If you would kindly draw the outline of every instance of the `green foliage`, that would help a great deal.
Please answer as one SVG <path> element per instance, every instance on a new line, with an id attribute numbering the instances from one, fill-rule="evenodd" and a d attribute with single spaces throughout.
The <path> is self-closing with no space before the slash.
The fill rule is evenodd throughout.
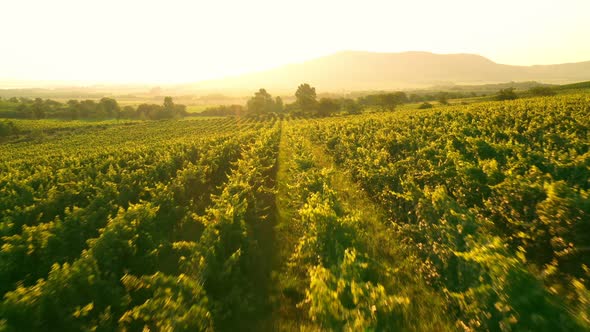
<path id="1" fill-rule="evenodd" d="M 442 105 L 448 105 L 449 103 L 448 101 L 449 97 L 449 93 L 445 92 L 439 92 L 437 95 L 437 101 Z"/>
<path id="2" fill-rule="evenodd" d="M 546 86 L 537 86 L 530 88 L 528 91 L 528 93 L 534 96 L 552 96 L 556 94 L 555 90 L 550 87 Z"/>
<path id="3" fill-rule="evenodd" d="M 240 105 L 233 105 L 225 106 L 221 106 L 213 107 L 209 107 L 196 115 L 201 116 L 238 116 L 242 115 L 246 113 L 244 107 Z"/>
<path id="4" fill-rule="evenodd" d="M 296 101 L 297 106 L 304 112 L 311 112 L 317 109 L 317 97 L 315 88 L 306 83 L 299 85 L 295 93 Z"/>
<path id="5" fill-rule="evenodd" d="M 16 106 L 8 108 L 11 110 L 5 110 L 1 113 L 2 117 L 21 119 L 46 119 L 44 118 L 75 120 L 80 119 L 118 119 L 122 118 L 131 119 L 148 119 L 153 120 L 179 118 L 186 116 L 186 105 L 174 104 L 171 97 L 165 97 L 164 105 L 148 104 L 142 104 L 135 108 L 129 105 L 122 108 L 115 99 L 104 97 L 97 102 L 93 100 L 70 100 L 63 104 L 59 102 L 48 99 L 44 100 L 40 98 L 33 100 L 24 99 L 18 100 L 19 99 L 12 100 Z"/>
<path id="6" fill-rule="evenodd" d="M 361 112 L 361 107 L 355 100 L 347 98 L 344 98 L 340 100 L 340 109 L 344 112 L 348 114 L 360 114 Z"/>
<path id="7" fill-rule="evenodd" d="M 174 103 L 171 97 L 165 97 L 163 105 L 149 104 L 142 104 L 137 107 L 136 113 L 136 117 L 143 119 L 157 120 L 166 119 L 180 118 L 186 116 L 187 114 L 185 105 L 174 104 Z"/>
<path id="8" fill-rule="evenodd" d="M 293 131 L 288 139 L 295 144 L 292 172 L 295 181 L 292 194 L 295 203 L 298 208 L 296 218 L 292 221 L 300 232 L 298 240 L 289 259 L 287 275 L 291 282 L 285 284 L 285 291 L 300 300 L 298 307 L 302 309 L 310 321 L 322 329 L 337 330 L 356 330 L 379 329 L 393 326 L 400 308 L 410 301 L 405 297 L 391 295 L 392 289 L 382 286 L 372 273 L 376 267 L 371 259 L 364 253 L 368 240 L 362 230 L 363 223 L 356 214 L 343 208 L 330 184 L 331 170 L 319 167 L 298 132 Z"/>
<path id="9" fill-rule="evenodd" d="M 576 321 L 571 319 L 570 314 L 559 299 L 544 287 L 543 283 L 528 271 L 524 265 L 524 255 L 518 252 L 515 256 L 510 254 L 499 238 L 495 237 L 486 242 L 475 244 L 470 252 L 462 253 L 457 253 L 458 257 L 480 268 L 479 281 L 462 293 L 452 293 L 451 296 L 458 302 L 464 317 L 458 324 L 472 328 L 483 328 L 487 330 L 507 331 L 529 329 L 541 331 L 570 330 L 578 330 L 582 328 Z"/>
<path id="10" fill-rule="evenodd" d="M 2 151 L 2 157 L 11 161 L 2 165 L 7 172 L 2 172 L 1 182 L 9 186 L 2 186 L 0 198 L 3 211 L 0 259 L 3 301 L 0 307 L 3 328 L 10 330 L 47 330 L 140 329 L 213 330 L 213 312 L 217 313 L 219 298 L 212 303 L 201 281 L 208 268 L 200 259 L 205 253 L 197 243 L 203 230 L 200 216 L 211 202 L 210 196 L 219 193 L 242 149 L 277 140 L 268 140 L 263 129 L 273 124 L 256 122 L 238 123 L 234 120 L 172 121 L 153 125 L 160 130 L 146 130 L 141 127 L 122 128 L 115 134 L 106 130 L 103 147 L 85 144 L 85 139 L 97 140 L 92 126 L 76 136 L 58 140 L 58 144 L 18 143 Z M 69 148 L 78 153 L 67 158 L 62 157 Z M 130 139 L 137 144 L 121 149 Z M 252 140 L 259 134 L 263 135 L 261 141 Z M 262 210 L 254 210 L 251 215 L 259 215 Z M 252 148 L 254 156 L 261 149 Z M 238 127 L 242 133 L 234 135 Z"/>
<path id="11" fill-rule="evenodd" d="M 433 108 L 433 105 L 427 102 L 425 102 L 421 104 L 418 107 L 418 109 L 428 109 Z"/>
<path id="12" fill-rule="evenodd" d="M 347 121 L 327 120 L 307 128 L 308 135 L 326 148 L 341 167 L 348 170 L 374 200 L 380 204 L 394 223 L 394 228 L 418 256 L 421 263 L 414 267 L 441 296 L 451 294 L 444 305 L 460 330 L 583 330 L 589 328 L 583 312 L 587 307 L 582 286 L 572 287 L 572 280 L 585 279 L 588 262 L 586 252 L 589 214 L 588 207 L 589 173 L 584 171 L 588 164 L 587 151 L 588 97 L 580 95 L 452 107 L 437 111 L 359 117 Z"/>
<path id="13" fill-rule="evenodd" d="M 284 106 L 282 98 L 279 96 L 278 95 L 275 99 L 275 107 L 274 111 L 279 113 L 284 111 Z"/>
<path id="14" fill-rule="evenodd" d="M 400 308 L 409 303 L 409 299 L 390 295 L 386 291 L 382 285 L 367 281 L 367 274 L 368 264 L 362 260 L 354 249 L 347 249 L 344 253 L 344 258 L 340 264 L 332 269 L 325 268 L 320 265 L 310 268 L 310 286 L 306 293 L 305 303 L 309 305 L 309 315 L 312 320 L 324 328 L 332 330 L 354 331 L 365 330 L 380 330 L 392 325 L 396 318 L 395 314 Z"/>
<path id="15" fill-rule="evenodd" d="M 581 331 L 590 329 L 589 255 L 590 205 L 589 98 L 585 95 L 569 95 L 452 106 L 418 112 L 414 110 L 308 119 L 278 119 L 273 116 L 173 121 L 100 121 L 11 120 L 0 124 L 10 132 L 0 144 L 0 329 L 9 331 L 72 330 L 213 330 L 265 329 L 283 314 L 300 330 L 400 330 Z M 70 101 L 66 106 L 43 100 L 21 100 L 31 118 L 67 107 L 72 116 L 84 117 L 99 109 L 106 114 L 125 113 L 112 98 L 99 101 Z M 277 187 L 286 194 L 288 233 L 285 243 L 276 243 Z M 321 99 L 312 111 L 357 113 L 360 106 L 351 100 Z M 277 112 L 280 103 L 262 90 L 254 98 L 266 112 Z M 180 110 L 170 97 L 154 110 L 170 114 Z M 278 183 L 277 170 L 285 174 Z"/>
<path id="16" fill-rule="evenodd" d="M 111 98 L 108 98 L 104 97 L 106 98 L 101 98 L 101 99 L 98 104 L 99 111 L 101 115 L 100 117 L 113 118 L 113 117 L 118 118 L 120 117 L 120 108 L 116 100 Z"/>
<path id="17" fill-rule="evenodd" d="M 260 89 L 247 103 L 248 112 L 255 114 L 267 114 L 276 111 L 278 106 L 277 105 L 270 94 L 264 89 Z"/>
<path id="18" fill-rule="evenodd" d="M 514 91 L 514 88 L 507 88 L 499 90 L 495 98 L 495 99 L 500 101 L 507 100 L 513 100 L 518 98 L 518 97 Z"/>
<path id="19" fill-rule="evenodd" d="M 590 260 L 586 253 L 590 239 L 590 196 L 590 191 L 570 187 L 564 180 L 544 184 L 546 199 L 539 203 L 536 210 L 542 231 L 540 235 L 547 238 L 554 258 L 558 262 L 561 269 L 578 276 L 582 275 L 584 266 L 590 266 Z"/>
<path id="20" fill-rule="evenodd" d="M 340 107 L 339 103 L 335 100 L 328 98 L 321 98 L 318 104 L 318 115 L 322 117 L 329 116 L 340 109 Z"/>
<path id="21" fill-rule="evenodd" d="M 177 277 L 165 275 L 159 272 L 153 275 L 139 278 L 126 274 L 122 279 L 122 283 L 131 294 L 133 301 L 140 303 L 124 313 L 119 320 L 120 327 L 127 329 L 139 329 L 179 331 L 206 331 L 214 329 L 208 306 L 206 294 L 197 281 L 183 274 Z"/>
<path id="22" fill-rule="evenodd" d="M 270 180 L 276 161 L 279 133 L 279 126 L 261 133 L 260 137 L 245 151 L 243 156 L 229 176 L 226 184 L 219 196 L 215 197 L 212 205 L 202 219 L 204 229 L 199 243 L 198 250 L 202 258 L 200 263 L 205 288 L 211 302 L 213 318 L 216 326 L 221 329 L 229 329 L 237 327 L 240 323 L 256 317 L 262 313 L 257 310 L 265 306 L 255 297 L 255 292 L 265 287 L 264 283 L 269 276 L 265 274 L 265 266 L 255 258 L 266 254 L 260 251 L 263 245 L 260 239 L 254 235 L 259 231 L 268 217 L 268 208 L 273 198 L 273 191 L 269 186 Z"/>
<path id="23" fill-rule="evenodd" d="M 0 137 L 6 137 L 14 134 L 18 132 L 17 128 L 16 127 L 13 122 L 2 120 L 4 121 L 0 121 Z"/>
<path id="24" fill-rule="evenodd" d="M 385 110 L 393 110 L 397 106 L 408 102 L 409 100 L 406 94 L 403 92 L 398 91 L 398 92 L 387 93 L 367 95 L 358 99 L 359 104 L 369 106 L 375 106 L 383 108 Z"/>

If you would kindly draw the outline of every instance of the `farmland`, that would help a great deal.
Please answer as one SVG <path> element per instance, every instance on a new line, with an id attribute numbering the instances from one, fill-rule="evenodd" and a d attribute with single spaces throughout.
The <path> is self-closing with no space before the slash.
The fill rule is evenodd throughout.
<path id="1" fill-rule="evenodd" d="M 590 96 L 575 93 L 555 96 L 381 112 L 339 115 L 320 118 L 271 114 L 254 117 L 223 117 L 177 120 L 110 120 L 100 121 L 10 120 L 16 129 L 0 140 L 0 331 L 132 330 L 347 330 L 576 331 L 590 329 L 590 139 Z"/>

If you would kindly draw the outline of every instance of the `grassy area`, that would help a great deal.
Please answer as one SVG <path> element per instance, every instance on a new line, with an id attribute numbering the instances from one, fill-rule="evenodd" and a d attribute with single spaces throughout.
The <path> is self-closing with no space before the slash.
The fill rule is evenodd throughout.
<path id="1" fill-rule="evenodd" d="M 200 113 L 206 109 L 213 106 L 214 105 L 187 105 L 187 112 L 190 113 Z"/>

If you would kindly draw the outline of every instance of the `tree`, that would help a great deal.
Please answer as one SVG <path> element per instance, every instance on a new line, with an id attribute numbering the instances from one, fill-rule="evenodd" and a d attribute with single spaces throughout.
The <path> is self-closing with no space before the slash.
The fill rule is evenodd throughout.
<path id="1" fill-rule="evenodd" d="M 511 88 L 500 89 L 496 97 L 496 100 L 502 101 L 503 100 L 513 100 L 518 98 L 515 92 L 513 87 L 509 87 Z"/>
<path id="2" fill-rule="evenodd" d="M 412 94 L 410 94 L 409 99 L 410 102 L 418 102 L 423 101 L 423 97 L 420 96 L 414 93 Z"/>
<path id="3" fill-rule="evenodd" d="M 180 104 L 175 104 L 173 109 L 174 111 L 174 116 L 177 117 L 183 117 L 187 115 L 188 113 L 186 110 L 186 105 Z"/>
<path id="4" fill-rule="evenodd" d="M 164 101 L 163 106 L 165 110 L 167 110 L 172 111 L 174 107 L 174 103 L 172 97 L 168 96 L 167 95 L 164 99 Z"/>
<path id="5" fill-rule="evenodd" d="M 164 98 L 163 104 L 160 109 L 157 113 L 156 118 L 159 119 L 169 119 L 173 118 L 186 116 L 187 114 L 185 105 L 177 104 L 174 103 L 172 97 L 168 96 Z"/>
<path id="6" fill-rule="evenodd" d="M 295 94 L 296 102 L 301 110 L 305 112 L 311 112 L 317 108 L 317 97 L 315 88 L 306 83 L 299 85 L 299 86 Z"/>
<path id="7" fill-rule="evenodd" d="M 437 101 L 442 105 L 447 105 L 450 103 L 448 102 L 449 94 L 446 92 L 439 92 L 437 96 Z"/>
<path id="8" fill-rule="evenodd" d="M 67 102 L 68 108 L 69 118 L 73 120 L 78 119 L 80 110 L 80 102 L 77 100 L 70 100 Z"/>
<path id="9" fill-rule="evenodd" d="M 282 99 L 280 96 L 277 96 L 275 99 L 275 112 L 282 112 L 284 111 L 284 107 Z"/>
<path id="10" fill-rule="evenodd" d="M 45 112 L 43 102 L 44 101 L 40 98 L 36 98 L 32 106 L 32 115 L 34 119 L 41 119 L 45 117 Z"/>
<path id="11" fill-rule="evenodd" d="M 400 91 L 396 91 L 398 92 L 393 92 L 393 97 L 397 104 L 401 104 L 408 103 L 409 101 L 409 99 L 405 92 Z"/>
<path id="12" fill-rule="evenodd" d="M 31 108 L 29 105 L 22 103 L 16 107 L 16 110 L 19 115 L 19 117 L 24 118 L 31 118 L 33 117 L 32 113 Z"/>
<path id="13" fill-rule="evenodd" d="M 116 100 L 111 98 L 107 98 L 105 97 L 101 99 L 100 100 L 98 105 L 102 112 L 104 112 L 107 117 L 111 117 L 116 116 L 118 119 L 120 111 L 120 108 Z"/>
<path id="14" fill-rule="evenodd" d="M 145 104 L 140 104 L 137 108 L 136 112 L 137 116 L 141 119 L 155 119 L 160 107 L 159 105 L 151 104 L 147 104 L 143 103 Z"/>
<path id="15" fill-rule="evenodd" d="M 199 116 L 235 116 L 240 115 L 244 113 L 244 107 L 241 105 L 221 105 L 214 107 L 210 107 L 197 114 Z"/>
<path id="16" fill-rule="evenodd" d="M 361 112 L 361 107 L 355 100 L 347 98 L 340 100 L 340 109 L 345 112 L 349 114 L 360 114 Z"/>
<path id="17" fill-rule="evenodd" d="M 330 116 L 332 113 L 337 111 L 340 107 L 340 106 L 337 101 L 334 100 L 329 98 L 322 98 L 319 103 L 318 108 L 318 115 L 321 116 Z"/>
<path id="18" fill-rule="evenodd" d="M 121 117 L 126 118 L 132 118 L 134 117 L 136 113 L 135 109 L 131 106 L 127 105 L 128 106 L 124 106 L 121 112 Z"/>
<path id="19" fill-rule="evenodd" d="M 248 111 L 255 114 L 262 114 L 269 113 L 275 110 L 275 103 L 272 97 L 265 89 L 261 88 L 247 103 Z"/>
<path id="20" fill-rule="evenodd" d="M 409 102 L 407 95 L 403 92 L 399 91 L 397 92 L 385 93 L 369 95 L 359 98 L 359 103 L 363 105 L 372 106 L 376 106 L 380 107 L 385 110 L 387 109 L 392 110 L 398 105 Z"/>
<path id="21" fill-rule="evenodd" d="M 532 95 L 535 96 L 552 96 L 556 94 L 556 93 L 551 87 L 545 86 L 537 86 L 530 88 L 528 92 Z"/>
<path id="22" fill-rule="evenodd" d="M 395 92 L 393 93 L 388 93 L 379 95 L 379 102 L 381 106 L 385 109 L 394 110 L 397 105 L 402 104 L 408 101 L 408 99 L 405 93 L 401 92 Z"/>
<path id="23" fill-rule="evenodd" d="M 85 100 L 81 102 L 80 103 L 79 117 L 81 118 L 94 117 L 96 110 L 97 106 L 95 102 L 92 100 Z"/>

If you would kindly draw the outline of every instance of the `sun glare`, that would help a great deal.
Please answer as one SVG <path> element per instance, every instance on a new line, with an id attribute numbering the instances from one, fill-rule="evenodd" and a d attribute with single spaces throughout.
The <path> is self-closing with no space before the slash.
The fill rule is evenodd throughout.
<path id="1" fill-rule="evenodd" d="M 123 1 L 17 1 L 7 0 L 3 5 L 4 16 L 0 23 L 0 30 L 5 32 L 0 45 L 0 79 L 63 80 L 98 82 L 193 82 L 265 69 L 345 50 L 359 50 L 393 52 L 420 50 L 441 53 L 477 53 L 500 63 L 526 65 L 582 61 L 590 58 L 590 44 L 584 42 L 590 31 L 590 21 L 584 17 L 590 12 L 590 2 L 571 0 L 558 3 L 551 1 L 366 1 L 362 3 L 347 1 Z"/>

